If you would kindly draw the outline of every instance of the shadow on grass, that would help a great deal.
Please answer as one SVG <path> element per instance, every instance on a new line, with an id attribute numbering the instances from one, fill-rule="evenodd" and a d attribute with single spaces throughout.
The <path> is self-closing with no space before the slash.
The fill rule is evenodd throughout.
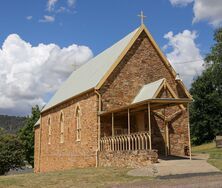
<path id="1" fill-rule="evenodd" d="M 208 172 L 206 173 L 196 173 L 180 174 L 175 175 L 159 176 L 155 178 L 157 179 L 178 179 L 187 178 L 194 177 L 207 176 L 222 175 L 222 172 Z"/>
<path id="2" fill-rule="evenodd" d="M 162 160 L 166 161 L 173 160 L 189 160 L 190 159 L 187 155 L 186 157 L 178 156 L 171 155 L 169 156 L 159 156 L 159 159 Z M 192 158 L 192 160 L 200 160 L 202 159 L 196 158 Z M 192 157 L 195 157 L 197 155 L 192 155 Z"/>

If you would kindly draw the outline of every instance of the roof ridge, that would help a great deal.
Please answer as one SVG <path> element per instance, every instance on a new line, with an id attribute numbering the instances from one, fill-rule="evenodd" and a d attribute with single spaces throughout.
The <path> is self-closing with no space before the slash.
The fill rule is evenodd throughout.
<path id="1" fill-rule="evenodd" d="M 51 99 L 43 109 L 42 112 L 48 110 L 48 109 L 84 92 L 91 89 L 95 88 L 110 68 L 116 61 L 117 59 L 120 55 L 125 49 L 128 44 L 141 27 L 138 27 L 121 39 L 88 61 L 83 65 L 79 68 L 71 73 L 69 77 L 64 81 Z M 75 87 L 70 87 L 70 85 L 74 86 Z"/>
<path id="2" fill-rule="evenodd" d="M 83 65 L 77 69 L 72 72 L 71 74 L 80 69 L 88 64 L 88 62 L 89 62 L 94 59 L 97 58 L 99 57 L 97 56 L 99 56 L 105 52 L 109 50 L 113 47 L 120 43 L 121 42 L 130 35 L 139 29 L 141 27 L 139 27 L 137 28 L 121 39 L 117 41 L 117 42 L 107 48 L 99 53 L 94 57 L 89 60 Z"/>

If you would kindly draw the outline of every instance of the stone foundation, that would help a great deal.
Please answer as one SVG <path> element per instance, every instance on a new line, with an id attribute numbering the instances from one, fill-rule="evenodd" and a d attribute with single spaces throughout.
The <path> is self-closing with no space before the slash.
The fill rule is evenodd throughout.
<path id="1" fill-rule="evenodd" d="M 99 166 L 104 167 L 129 167 L 133 168 L 144 167 L 152 163 L 157 163 L 158 161 L 158 157 L 157 150 L 138 150 L 134 151 L 101 151 L 98 153 L 99 161 Z"/>

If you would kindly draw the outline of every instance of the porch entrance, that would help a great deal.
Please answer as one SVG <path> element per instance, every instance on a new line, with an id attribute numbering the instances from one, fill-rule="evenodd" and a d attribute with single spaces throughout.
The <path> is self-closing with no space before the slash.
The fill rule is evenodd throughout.
<path id="1" fill-rule="evenodd" d="M 149 130 L 148 119 L 148 113 L 146 110 L 136 111 L 131 110 L 127 110 L 122 112 L 107 114 L 101 117 L 101 150 L 106 149 L 114 151 L 117 150 L 143 150 L 152 149 Z"/>
<path id="2" fill-rule="evenodd" d="M 108 112 L 104 112 L 100 113 L 101 130 L 100 147 L 100 151 L 106 150 L 111 151 L 138 150 L 158 150 L 158 154 L 166 156 L 171 155 L 171 142 L 170 135 L 172 132 L 172 122 L 176 120 L 181 114 L 187 110 L 185 107 L 187 107 L 190 100 L 186 99 L 153 99 L 140 104 L 135 105 L 131 105 L 125 108 L 118 109 Z M 175 109 L 170 114 L 170 108 Z"/>

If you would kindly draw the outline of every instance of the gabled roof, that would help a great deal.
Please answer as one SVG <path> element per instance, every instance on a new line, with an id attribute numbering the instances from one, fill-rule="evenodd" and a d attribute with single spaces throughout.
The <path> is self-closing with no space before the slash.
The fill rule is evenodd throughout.
<path id="1" fill-rule="evenodd" d="M 176 100 L 174 99 L 179 99 L 176 94 L 171 87 L 167 82 L 165 78 L 163 78 L 154 82 L 152 82 L 148 84 L 144 85 L 132 102 L 131 105 L 137 104 L 145 101 L 159 99 L 166 99 L 170 100 L 171 99 Z M 158 96 L 162 88 L 166 89 L 168 90 L 170 94 L 173 98 L 158 98 Z M 181 109 L 184 109 L 184 107 L 183 105 L 179 105 Z M 192 99 L 188 97 L 188 99 L 192 100 Z"/>
<path id="2" fill-rule="evenodd" d="M 64 82 L 42 111 L 44 111 L 70 98 L 88 90 L 92 89 L 97 86 L 97 85 L 118 58 L 124 49 L 125 49 L 139 29 L 139 27 L 132 32 L 109 48 L 104 51 L 92 59 L 90 60 L 84 65 L 72 73 L 68 79 Z"/>
<path id="3" fill-rule="evenodd" d="M 156 96 L 162 85 L 165 79 L 164 78 L 156 81 L 143 86 L 139 93 L 137 95 L 134 99 L 132 103 L 133 104 L 144 101 L 149 99 L 153 99 L 157 97 Z"/>
<path id="4" fill-rule="evenodd" d="M 139 28 L 136 29 L 125 37 L 112 46 L 101 53 L 89 61 L 84 65 L 72 73 L 68 79 L 64 82 L 55 94 L 48 103 L 43 109 L 42 112 L 47 110 L 71 98 L 79 95 L 93 89 L 99 90 L 109 76 L 120 62 L 134 43 L 141 33 L 144 31 L 147 35 L 150 41 L 153 46 L 157 51 L 160 57 L 163 61 L 165 65 L 173 76 L 176 77 L 176 72 L 170 64 L 162 52 L 143 23 Z M 180 84 L 184 89 L 188 97 L 191 98 L 190 94 L 185 87 L 182 82 Z"/>

